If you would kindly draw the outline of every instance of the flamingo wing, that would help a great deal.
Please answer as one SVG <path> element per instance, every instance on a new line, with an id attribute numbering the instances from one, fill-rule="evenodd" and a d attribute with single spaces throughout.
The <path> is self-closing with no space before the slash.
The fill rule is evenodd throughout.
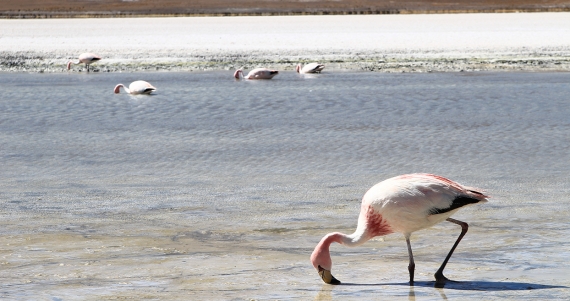
<path id="1" fill-rule="evenodd" d="M 131 94 L 149 94 L 156 90 L 156 88 L 146 81 L 139 80 L 134 82 L 133 82 L 129 85 L 129 89 Z"/>
<path id="2" fill-rule="evenodd" d="M 302 72 L 305 73 L 317 73 L 323 70 L 325 66 L 321 64 L 315 63 L 310 63 L 304 66 L 303 65 Z"/>
<path id="3" fill-rule="evenodd" d="M 487 196 L 475 189 L 469 188 L 445 178 L 429 174 L 409 174 L 388 179 L 373 186 L 363 197 L 363 204 L 372 207 L 375 211 L 385 217 L 395 232 L 409 233 L 432 226 L 444 220 L 454 214 L 456 210 L 464 206 L 486 201 Z"/>
<path id="4" fill-rule="evenodd" d="M 79 61 L 83 63 L 88 64 L 101 60 L 101 56 L 100 58 L 98 55 L 91 53 L 82 53 L 79 57 Z"/>
<path id="5" fill-rule="evenodd" d="M 247 76 L 248 79 L 270 79 L 274 77 L 274 76 L 278 74 L 278 71 L 265 68 L 257 68 L 250 71 Z"/>
<path id="6" fill-rule="evenodd" d="M 429 210 L 429 214 L 431 215 L 442 214 L 455 210 L 467 205 L 479 203 L 480 201 L 479 199 L 463 196 L 459 196 L 452 200 L 452 201 L 450 205 L 446 208 L 440 208 L 434 207 Z"/>

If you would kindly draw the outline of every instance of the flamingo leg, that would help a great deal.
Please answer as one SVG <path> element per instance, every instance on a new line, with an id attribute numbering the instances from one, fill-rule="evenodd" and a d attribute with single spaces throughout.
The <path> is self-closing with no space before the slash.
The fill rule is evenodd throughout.
<path id="1" fill-rule="evenodd" d="M 443 275 L 443 271 L 445 267 L 457 246 L 465 234 L 467 233 L 468 229 L 468 224 L 464 222 L 450 218 L 449 218 L 445 220 L 454 223 L 461 226 L 462 229 L 460 234 L 456 241 L 438 270 L 435 274 L 436 282 L 436 286 L 440 286 L 446 283 L 446 281 L 450 280 Z"/>
<path id="2" fill-rule="evenodd" d="M 409 258 L 409 265 L 408 267 L 410 279 L 409 284 L 410 282 L 410 286 L 413 286 L 414 282 L 414 277 L 415 265 L 414 261 L 413 256 L 411 245 L 409 235 L 405 235 L 408 250 Z"/>

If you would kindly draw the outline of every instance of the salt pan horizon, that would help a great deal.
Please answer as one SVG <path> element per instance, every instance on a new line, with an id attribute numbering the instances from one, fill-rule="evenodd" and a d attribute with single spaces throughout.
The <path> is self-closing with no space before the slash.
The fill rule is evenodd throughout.
<path id="1" fill-rule="evenodd" d="M 373 15 L 222 17 L 142 18 L 20 20 L 0 20 L 0 53 L 4 58 L 0 71 L 28 71 L 65 72 L 63 65 L 83 52 L 94 52 L 105 58 L 93 66 L 96 71 L 189 70 L 224 70 L 262 66 L 291 70 L 300 62 L 318 61 L 327 64 L 327 69 L 390 71 L 530 70 L 570 70 L 570 13 L 555 13 L 404 15 Z"/>

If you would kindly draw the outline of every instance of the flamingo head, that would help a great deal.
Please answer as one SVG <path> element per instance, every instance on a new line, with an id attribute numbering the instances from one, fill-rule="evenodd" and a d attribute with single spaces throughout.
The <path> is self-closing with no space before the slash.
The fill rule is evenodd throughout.
<path id="1" fill-rule="evenodd" d="M 67 70 L 70 70 L 72 62 L 70 60 L 67 64 Z"/>
<path id="2" fill-rule="evenodd" d="M 236 79 L 240 79 L 240 77 L 243 77 L 243 71 L 240 69 L 239 69 L 235 71 L 234 76 Z"/>
<path id="3" fill-rule="evenodd" d="M 119 84 L 115 86 L 114 91 L 115 94 L 119 94 L 120 92 L 120 88 L 125 86 L 123 84 Z"/>
<path id="4" fill-rule="evenodd" d="M 300 73 L 301 68 L 301 64 L 298 64 L 296 67 L 296 72 L 299 73 Z"/>
<path id="5" fill-rule="evenodd" d="M 316 246 L 310 258 L 313 266 L 318 272 L 321 278 L 325 283 L 330 284 L 336 285 L 342 283 L 334 277 L 331 272 L 332 266 L 332 260 L 330 256 L 329 246 L 332 242 L 337 240 L 334 234 L 331 235 L 329 234 L 322 239 L 320 243 Z"/>

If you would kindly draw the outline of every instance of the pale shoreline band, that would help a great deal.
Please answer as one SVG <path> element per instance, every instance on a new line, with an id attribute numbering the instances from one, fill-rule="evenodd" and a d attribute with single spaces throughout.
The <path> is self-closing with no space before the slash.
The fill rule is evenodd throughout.
<path id="1" fill-rule="evenodd" d="M 419 15 L 377 15 L 214 17 L 88 19 L 12 20 L 0 20 L 0 72 L 67 72 L 65 64 L 83 52 L 98 53 L 103 59 L 90 67 L 96 72 L 169 70 L 174 71 L 229 70 L 262 66 L 292 71 L 298 62 L 318 61 L 326 65 L 328 70 L 363 70 L 391 72 L 466 71 L 489 70 L 537 70 L 570 71 L 570 12 L 556 13 L 465 14 Z M 85 70 L 77 65 L 74 71 Z"/>

